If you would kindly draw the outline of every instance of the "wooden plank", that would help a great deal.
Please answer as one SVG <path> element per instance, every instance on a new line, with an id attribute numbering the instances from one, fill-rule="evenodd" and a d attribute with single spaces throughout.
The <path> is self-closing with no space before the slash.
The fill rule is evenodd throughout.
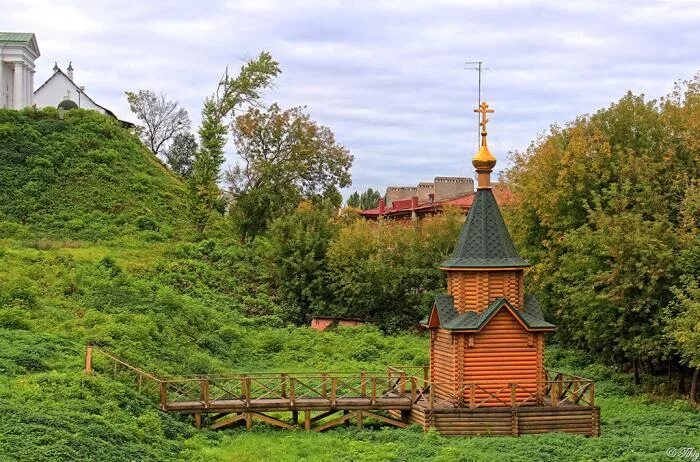
<path id="1" fill-rule="evenodd" d="M 86 347 L 84 372 L 89 375 L 93 373 L 92 364 L 93 349 L 93 345 L 89 343 Z"/>
<path id="2" fill-rule="evenodd" d="M 325 430 L 342 424 L 350 419 L 355 416 L 356 410 L 345 415 L 343 415 L 337 418 L 323 424 L 312 429 L 316 432 L 321 432 Z"/>
<path id="3" fill-rule="evenodd" d="M 254 412 L 250 412 L 251 418 L 255 418 L 262 421 L 272 425 L 280 428 L 292 430 L 296 429 L 296 427 L 273 417 L 260 413 Z"/>
<path id="4" fill-rule="evenodd" d="M 404 428 L 408 425 L 400 420 L 390 418 L 374 412 L 368 411 L 363 411 L 363 414 L 369 417 L 400 428 Z"/>
<path id="5" fill-rule="evenodd" d="M 213 423 L 208 427 L 211 429 L 219 429 L 227 427 L 246 418 L 246 416 L 242 413 L 237 415 L 233 414 L 228 417 L 222 418 Z"/>
<path id="6" fill-rule="evenodd" d="M 334 410 L 336 409 L 328 411 L 327 411 L 315 416 L 311 418 L 311 423 L 316 422 L 330 416 L 339 412 L 341 411 L 339 410 Z"/>

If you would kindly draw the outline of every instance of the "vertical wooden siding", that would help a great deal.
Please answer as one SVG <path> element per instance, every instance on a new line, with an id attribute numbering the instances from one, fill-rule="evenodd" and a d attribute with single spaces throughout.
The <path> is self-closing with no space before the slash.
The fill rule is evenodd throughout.
<path id="1" fill-rule="evenodd" d="M 447 271 L 447 290 L 454 298 L 456 311 L 463 312 L 470 310 L 482 311 L 495 299 L 503 296 L 516 307 L 521 308 L 524 303 L 524 292 L 522 286 L 523 270 L 507 270 L 505 271 Z"/>

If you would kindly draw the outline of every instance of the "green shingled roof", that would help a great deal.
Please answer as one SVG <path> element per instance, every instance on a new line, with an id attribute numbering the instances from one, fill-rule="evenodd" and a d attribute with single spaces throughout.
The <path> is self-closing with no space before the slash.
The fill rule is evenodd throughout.
<path id="1" fill-rule="evenodd" d="M 0 42 L 13 42 L 24 43 L 28 42 L 32 39 L 33 35 L 32 33 L 3 32 L 0 32 Z"/>
<path id="2" fill-rule="evenodd" d="M 442 263 L 440 267 L 449 268 L 509 267 L 526 267 L 530 264 L 518 254 L 514 246 L 491 189 L 478 189 L 474 200 L 452 256 Z"/>
<path id="3" fill-rule="evenodd" d="M 529 294 L 525 298 L 525 307 L 521 310 L 514 307 L 503 297 L 495 299 L 483 312 L 469 311 L 462 313 L 457 312 L 454 307 L 454 298 L 449 295 L 438 295 L 435 299 L 434 307 L 437 311 L 440 327 L 449 330 L 481 330 L 496 313 L 504 306 L 510 308 L 521 321 L 531 330 L 552 330 L 556 326 L 544 320 L 537 298 Z M 427 318 L 422 324 L 427 324 Z"/>

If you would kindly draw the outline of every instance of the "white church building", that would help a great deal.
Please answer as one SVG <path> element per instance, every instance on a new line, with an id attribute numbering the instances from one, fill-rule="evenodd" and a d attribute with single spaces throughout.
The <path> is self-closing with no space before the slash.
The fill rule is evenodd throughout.
<path id="1" fill-rule="evenodd" d="M 19 109 L 33 105 L 35 67 L 34 62 L 40 55 L 35 35 L 31 33 L 0 32 L 0 108 Z"/>
<path id="2" fill-rule="evenodd" d="M 71 61 L 65 73 L 55 64 L 53 70 L 53 74 L 50 78 L 35 90 L 34 95 L 34 102 L 38 108 L 49 107 L 67 106 L 68 101 L 75 103 L 69 106 L 85 109 L 93 110 L 112 117 L 117 118 L 111 111 L 98 104 L 85 93 L 85 87 L 77 85 L 74 80 L 74 69 Z"/>
<path id="3" fill-rule="evenodd" d="M 68 109 L 79 108 L 93 110 L 119 120 L 113 112 L 98 104 L 86 94 L 84 86 L 77 85 L 74 80 L 74 69 L 71 62 L 64 73 L 55 63 L 53 73 L 47 81 L 34 90 L 35 61 L 40 55 L 35 35 L 31 33 L 0 32 L 0 108 L 17 109 L 34 106 L 38 108 L 50 107 Z M 120 120 L 124 127 L 135 127 L 132 123 Z"/>

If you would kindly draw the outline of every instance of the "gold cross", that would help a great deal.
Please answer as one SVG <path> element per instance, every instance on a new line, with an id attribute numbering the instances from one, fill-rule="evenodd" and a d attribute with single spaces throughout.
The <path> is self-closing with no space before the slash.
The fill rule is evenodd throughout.
<path id="1" fill-rule="evenodd" d="M 487 135 L 486 130 L 486 125 L 490 120 L 486 117 L 487 113 L 494 113 L 494 109 L 489 108 L 488 102 L 482 102 L 478 109 L 474 109 L 474 113 L 481 113 L 481 120 L 480 124 L 481 128 L 481 134 L 483 138 Z"/>

